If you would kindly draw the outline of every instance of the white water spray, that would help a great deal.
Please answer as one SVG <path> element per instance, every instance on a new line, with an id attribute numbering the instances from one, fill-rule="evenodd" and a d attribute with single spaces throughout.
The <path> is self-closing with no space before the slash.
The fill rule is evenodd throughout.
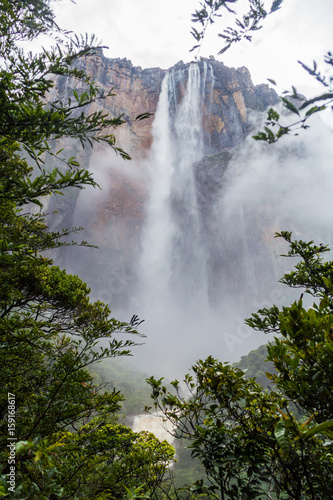
<path id="1" fill-rule="evenodd" d="M 163 414 L 160 412 L 153 414 L 140 414 L 135 416 L 132 427 L 133 431 L 136 432 L 147 431 L 152 433 L 161 441 L 166 440 L 169 444 L 173 444 L 175 440 L 174 436 L 171 434 L 174 429 L 174 425 L 169 421 L 165 422 L 162 420 Z"/>
<path id="2" fill-rule="evenodd" d="M 165 74 L 152 131 L 154 138 L 150 162 L 151 193 L 147 208 L 145 228 L 142 237 L 142 254 L 139 277 L 140 285 L 140 294 L 144 296 L 145 305 L 150 309 L 152 304 L 165 308 L 163 301 L 168 300 L 190 304 L 197 296 L 202 301 L 207 291 L 205 252 L 201 237 L 200 219 L 197 203 L 193 164 L 203 156 L 202 104 L 207 70 L 205 65 L 202 76 L 198 65 L 191 64 L 188 71 L 187 85 L 182 101 L 177 105 L 177 85 L 186 86 L 184 69 Z"/>
<path id="3" fill-rule="evenodd" d="M 149 298 L 157 295 L 161 298 L 167 298 L 169 281 L 171 273 L 171 262 L 169 257 L 172 251 L 172 242 L 175 231 L 175 225 L 172 220 L 170 202 L 171 185 L 174 168 L 174 163 L 172 152 L 169 107 L 169 74 L 167 73 L 163 81 L 155 118 L 152 128 L 153 140 L 150 165 L 150 176 L 151 180 L 150 191 L 150 197 L 142 239 L 142 254 L 139 272 L 140 292 L 145 297 Z"/>

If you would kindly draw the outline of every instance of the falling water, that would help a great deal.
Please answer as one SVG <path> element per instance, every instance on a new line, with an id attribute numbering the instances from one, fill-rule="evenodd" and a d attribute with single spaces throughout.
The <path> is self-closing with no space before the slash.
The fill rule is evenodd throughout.
<path id="1" fill-rule="evenodd" d="M 165 299 L 168 292 L 168 285 L 171 273 L 171 263 L 170 256 L 172 252 L 172 242 L 175 231 L 175 224 L 172 222 L 170 200 L 171 185 L 174 168 L 174 162 L 172 154 L 170 117 L 169 112 L 169 74 L 166 73 L 162 86 L 154 122 L 152 128 L 153 140 L 150 167 L 151 184 L 150 189 L 150 197 L 142 239 L 142 253 L 139 274 L 140 292 L 144 297 L 157 296 Z"/>
<path id="2" fill-rule="evenodd" d="M 192 64 L 189 68 L 188 82 L 186 91 L 183 99 L 175 114 L 174 129 L 175 129 L 176 163 L 170 200 L 172 207 L 172 214 L 178 225 L 178 230 L 174 240 L 173 251 L 173 283 L 179 295 L 185 294 L 187 301 L 191 298 L 202 301 L 207 293 L 206 260 L 206 254 L 203 246 L 193 167 L 193 164 L 203 156 L 202 101 L 203 103 L 203 92 L 205 87 L 206 65 L 202 79 L 198 65 Z"/>
<path id="3" fill-rule="evenodd" d="M 145 414 L 135 415 L 133 423 L 132 428 L 134 432 L 148 431 L 154 434 L 161 441 L 165 440 L 171 444 L 173 444 L 175 440 L 174 436 L 171 434 L 174 429 L 174 425 L 170 422 L 165 422 L 162 420 L 163 414 L 158 412 L 154 414 Z"/>
<path id="4" fill-rule="evenodd" d="M 203 109 L 207 72 L 207 65 L 193 63 L 187 69 L 178 68 L 166 73 L 162 86 L 152 130 L 153 142 L 148 165 L 150 177 L 150 198 L 147 204 L 145 224 L 142 234 L 142 252 L 138 275 L 139 279 L 138 291 L 134 306 L 140 317 L 145 319 L 144 328 L 140 330 L 147 334 L 147 342 L 136 356 L 135 360 L 141 369 L 146 366 L 148 358 L 160 368 L 168 366 L 170 372 L 176 373 L 180 366 L 189 367 L 194 361 L 188 346 L 207 334 L 208 317 L 213 316 L 208 304 L 207 251 L 201 225 L 193 166 L 204 154 Z"/>
<path id="5" fill-rule="evenodd" d="M 157 304 L 167 300 L 179 302 L 193 303 L 199 296 L 201 301 L 207 292 L 206 265 L 206 255 L 202 240 L 193 169 L 193 164 L 203 156 L 202 104 L 207 70 L 205 65 L 202 76 L 198 64 L 191 64 L 188 71 L 187 86 L 182 101 L 177 105 L 177 87 L 186 85 L 184 69 L 166 73 L 162 86 L 158 105 L 152 131 L 154 139 L 150 161 L 151 194 L 147 209 L 145 226 L 142 237 L 142 253 L 140 269 L 140 294 L 144 296 L 146 305 Z"/>

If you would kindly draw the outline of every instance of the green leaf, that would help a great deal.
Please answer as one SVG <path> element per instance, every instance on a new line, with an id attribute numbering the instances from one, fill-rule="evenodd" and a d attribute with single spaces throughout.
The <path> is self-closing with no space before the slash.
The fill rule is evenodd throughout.
<path id="1" fill-rule="evenodd" d="M 308 117 L 317 112 L 323 111 L 323 110 L 327 109 L 325 105 L 320 107 L 315 106 L 311 108 L 306 112 L 305 116 Z"/>
<path id="2" fill-rule="evenodd" d="M 326 93 L 319 96 L 313 98 L 309 100 L 307 100 L 301 105 L 299 109 L 301 110 L 305 108 L 310 105 L 319 101 L 326 100 L 332 100 L 333 98 L 333 92 L 329 92 L 331 93 Z"/>
<path id="3" fill-rule="evenodd" d="M 322 432 L 328 429 L 328 428 L 333 427 L 333 420 L 329 420 L 329 421 L 324 422 L 313 427 L 304 434 L 303 433 L 303 438 L 306 440 L 317 434 L 324 433 Z"/>
<path id="4" fill-rule="evenodd" d="M 154 113 L 148 112 L 140 114 L 137 116 L 136 116 L 135 120 L 139 121 L 149 118 L 149 117 L 154 115 Z"/>
<path id="5" fill-rule="evenodd" d="M 288 454 L 290 449 L 290 443 L 287 434 L 285 420 L 280 420 L 277 424 L 275 428 L 274 433 L 276 439 L 280 447 L 284 454 Z"/>
<path id="6" fill-rule="evenodd" d="M 295 114 L 299 115 L 299 111 L 297 107 L 289 100 L 285 97 L 283 97 L 282 100 L 286 108 L 288 109 Z"/>

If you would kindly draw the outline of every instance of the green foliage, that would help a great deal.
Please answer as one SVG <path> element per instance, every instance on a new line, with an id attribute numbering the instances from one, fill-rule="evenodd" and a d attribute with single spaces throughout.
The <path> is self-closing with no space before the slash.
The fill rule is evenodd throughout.
<path id="1" fill-rule="evenodd" d="M 189 493 L 188 489 L 184 488 L 184 485 L 192 485 L 201 478 L 206 485 L 208 485 L 205 476 L 205 470 L 199 459 L 192 456 L 191 451 L 191 441 L 185 438 L 178 440 L 174 443 L 176 451 L 176 461 L 171 470 L 174 490 L 179 494 L 181 491 L 185 498 L 189 498 Z"/>
<path id="2" fill-rule="evenodd" d="M 96 49 L 87 38 L 70 37 L 57 26 L 48 2 L 41 0 L 13 1 L 1 0 L 0 5 L 0 220 L 0 457 L 0 497 L 21 499 L 92 498 L 123 498 L 127 488 L 137 488 L 144 484 L 143 494 L 155 492 L 173 455 L 173 448 L 146 433 L 136 434 L 126 427 L 118 424 L 117 415 L 124 397 L 118 391 L 96 383 L 87 368 L 104 359 L 130 355 L 131 348 L 137 344 L 139 320 L 135 315 L 128 324 L 112 317 L 109 307 L 103 303 L 90 301 L 90 289 L 79 277 L 68 274 L 53 263 L 47 251 L 63 246 L 62 238 L 78 229 L 49 232 L 43 208 L 44 196 L 62 192 L 69 187 L 83 188 L 87 185 L 97 186 L 92 177 L 67 150 L 54 151 L 50 144 L 51 139 L 69 138 L 78 140 L 82 145 L 105 142 L 124 158 L 130 157 L 117 147 L 109 128 L 122 124 L 121 117 L 111 118 L 99 112 L 87 114 L 87 105 L 99 99 L 110 97 L 111 93 L 105 94 L 74 64 L 78 59 L 93 54 Z M 66 102 L 50 100 L 55 75 L 76 78 L 82 91 L 73 91 L 73 96 Z M 55 37 L 56 46 L 37 55 L 24 52 L 21 43 L 35 39 L 40 33 Z M 62 168 L 50 168 L 49 159 L 60 160 Z M 34 203 L 40 212 L 31 209 Z"/>
<path id="3" fill-rule="evenodd" d="M 113 134 L 103 132 L 111 127 L 119 126 L 124 121 L 119 117 L 111 118 L 99 111 L 85 114 L 86 106 L 96 100 L 105 99 L 113 95 L 112 90 L 106 94 L 92 82 L 89 77 L 75 67 L 75 61 L 93 54 L 96 50 L 94 35 L 90 40 L 86 37 L 71 37 L 57 26 L 47 1 L 39 0 L 19 0 L 16 2 L 2 1 L 0 13 L 1 58 L 3 62 L 0 72 L 0 94 L 1 104 L 0 137 L 11 141 L 15 139 L 28 154 L 40 165 L 44 162 L 42 155 L 47 151 L 50 155 L 54 155 L 49 144 L 50 137 L 56 138 L 65 137 L 79 139 L 82 144 L 97 142 L 105 142 L 125 158 L 129 158 L 127 154 L 115 146 L 115 139 Z M 49 101 L 48 94 L 54 84 L 53 75 L 69 76 L 81 81 L 84 89 L 79 92 L 75 90 L 66 103 L 60 100 Z M 48 51 L 44 49 L 40 54 L 26 53 L 21 47 L 22 42 L 31 40 L 42 34 L 53 35 L 57 44 Z M 66 166 L 73 166 L 70 158 L 60 157 Z"/>
<path id="4" fill-rule="evenodd" d="M 95 377 L 95 381 L 98 383 L 106 382 L 120 390 L 124 397 L 124 400 L 122 404 L 122 411 L 125 416 L 131 416 L 143 413 L 145 406 L 149 404 L 150 400 L 150 391 L 145 380 L 147 375 L 137 371 L 133 368 L 113 360 L 104 359 L 100 363 L 92 368 L 92 373 Z"/>
<path id="5" fill-rule="evenodd" d="M 288 307 L 264 309 L 259 311 L 246 321 L 249 326 L 266 333 L 271 332 L 279 334 L 268 346 L 268 360 L 274 364 L 276 373 L 270 375 L 271 382 L 296 406 L 298 413 L 308 420 L 304 423 L 297 422 L 293 416 L 284 414 L 275 431 L 283 459 L 289 461 L 296 460 L 305 456 L 309 457 L 302 473 L 307 479 L 306 488 L 299 478 L 297 484 L 297 491 L 301 491 L 305 498 L 326 497 L 329 493 L 329 482 L 323 480 L 332 466 L 331 441 L 332 434 L 330 429 L 333 412 L 332 385 L 333 350 L 332 337 L 332 294 L 331 277 L 333 266 L 331 261 L 323 261 L 323 255 L 330 250 L 324 245 L 317 246 L 313 242 L 293 241 L 289 232 L 283 232 L 275 236 L 284 238 L 290 246 L 287 257 L 300 259 L 294 270 L 284 275 L 281 282 L 295 288 L 303 288 L 304 292 L 319 300 L 306 310 L 303 304 L 303 296 Z"/>
<path id="6" fill-rule="evenodd" d="M 295 288 L 303 288 L 306 293 L 319 299 L 319 303 L 315 303 L 307 310 L 303 305 L 303 296 L 288 307 L 283 307 L 280 311 L 276 307 L 260 310 L 245 322 L 253 328 L 262 331 L 279 333 L 280 337 L 275 339 L 275 343 L 268 346 L 268 358 L 277 369 L 277 373 L 270 377 L 274 382 L 295 404 L 301 413 L 309 417 L 314 413 L 317 422 L 322 422 L 333 417 L 333 408 L 332 390 L 333 382 L 332 374 L 333 358 L 333 322 L 332 309 L 333 289 L 331 283 L 333 265 L 332 261 L 324 262 L 322 255 L 329 249 L 322 245 L 318 246 L 311 242 L 291 241 L 291 233 L 283 232 L 277 236 L 284 238 L 291 246 L 287 257 L 299 257 L 300 261 L 295 265 L 295 270 L 284 275 L 281 282 Z"/>
<path id="7" fill-rule="evenodd" d="M 51 439 L 39 441 L 29 441 L 20 445 L 25 448 L 18 469 L 19 474 L 24 471 L 26 479 L 20 493 L 24 495 L 32 495 L 31 498 L 46 498 L 53 483 L 58 485 L 60 498 L 72 498 L 79 499 L 92 498 L 100 500 L 109 499 L 121 499 L 129 488 L 136 488 L 140 485 L 142 495 L 154 492 L 162 478 L 174 454 L 174 449 L 166 442 L 160 442 L 152 434 L 145 432 L 135 433 L 129 428 L 119 424 L 106 413 L 101 417 L 95 418 L 79 428 L 77 432 L 63 431 L 53 435 Z M 29 452 L 34 456 L 33 460 L 23 462 L 22 458 Z M 52 482 L 45 480 L 45 474 L 51 474 Z"/>
<path id="8" fill-rule="evenodd" d="M 175 433 L 176 437 L 185 437 L 191 440 L 192 457 L 197 457 L 205 468 L 209 485 L 205 485 L 203 481 L 197 481 L 193 486 L 195 494 L 205 494 L 212 498 L 241 498 L 242 494 L 247 498 L 257 498 L 262 492 L 262 483 L 269 482 L 274 469 L 270 464 L 270 460 L 276 452 L 274 445 L 274 429 L 280 417 L 278 409 L 284 406 L 284 400 L 277 394 L 264 392 L 261 386 L 251 379 L 246 379 L 243 371 L 209 357 L 204 361 L 200 361 L 192 367 L 195 377 L 188 375 L 184 379 L 189 394 L 182 395 L 179 383 L 174 381 L 175 394 L 170 393 L 162 385 L 162 380 L 149 379 L 155 404 L 176 427 Z"/>
<path id="9" fill-rule="evenodd" d="M 279 308 L 275 306 L 260 310 L 245 322 L 259 331 L 276 334 L 274 341 L 258 350 L 262 358 L 266 357 L 262 351 L 267 350 L 267 359 L 275 369 L 269 374 L 270 390 L 266 391 L 253 378 L 246 378 L 244 371 L 225 363 L 221 363 L 211 357 L 196 363 L 192 368 L 194 375 L 185 375 L 186 392 L 177 381 L 172 382 L 174 393 L 162 385 L 162 380 L 149 379 L 154 403 L 174 425 L 176 437 L 189 439 L 193 457 L 198 457 L 205 470 L 208 483 L 200 480 L 192 484 L 191 491 L 197 494 L 206 494 L 209 498 L 306 499 L 331 498 L 333 456 L 332 452 L 333 436 L 332 378 L 333 368 L 332 304 L 333 290 L 331 279 L 333 262 L 323 262 L 323 256 L 328 250 L 326 246 L 292 240 L 291 233 L 285 232 L 276 235 L 284 238 L 290 245 L 288 256 L 300 259 L 294 270 L 284 275 L 281 281 L 291 287 L 304 288 L 306 293 L 319 300 L 306 310 L 302 297 L 288 307 Z M 262 367 L 263 358 L 256 361 Z M 291 410 L 294 406 L 297 410 L 294 416 Z"/>
<path id="10" fill-rule="evenodd" d="M 294 86 L 291 92 L 284 92 L 281 98 L 283 105 L 288 111 L 288 122 L 290 115 L 296 115 L 296 121 L 286 124 L 282 123 L 286 119 L 273 109 L 269 109 L 265 123 L 264 130 L 257 133 L 253 139 L 264 141 L 270 143 L 275 143 L 283 136 L 292 133 L 298 136 L 298 130 L 309 128 L 308 121 L 314 114 L 328 109 L 333 101 L 333 97 L 332 76 L 330 76 L 333 64 L 333 58 L 331 52 L 328 52 L 325 57 L 325 62 L 329 68 L 323 77 L 317 68 L 316 61 L 312 70 L 303 63 L 299 62 L 305 70 L 325 87 L 325 92 L 310 99 L 307 99 L 298 93 Z M 272 80 L 268 80 L 272 83 L 275 84 Z"/>
<path id="11" fill-rule="evenodd" d="M 267 360 L 267 345 L 264 345 L 250 352 L 249 354 L 242 356 L 239 362 L 234 363 L 234 366 L 244 371 L 247 378 L 255 379 L 255 381 L 261 384 L 264 388 L 268 388 L 271 384 L 270 380 L 267 378 L 266 373 L 274 373 L 274 367 L 273 363 Z"/>
<path id="12" fill-rule="evenodd" d="M 269 10 L 265 10 L 264 2 L 260 0 L 248 0 L 249 8 L 248 12 L 242 16 L 242 19 L 236 18 L 236 13 L 232 8 L 239 0 L 204 0 L 201 4 L 201 8 L 197 10 L 192 15 L 192 22 L 200 25 L 199 31 L 193 26 L 191 32 L 197 43 L 191 50 L 200 50 L 207 28 L 219 18 L 223 16 L 222 11 L 224 10 L 235 17 L 235 26 L 230 26 L 225 29 L 218 36 L 222 38 L 225 45 L 217 54 L 221 54 L 228 50 L 233 43 L 238 42 L 244 39 L 249 41 L 253 40 L 251 32 L 258 31 L 261 27 L 260 23 L 269 15 L 277 11 L 280 7 L 283 0 L 274 0 Z"/>
<path id="13" fill-rule="evenodd" d="M 125 486 L 126 493 L 127 493 L 125 498 L 124 496 L 124 500 L 129 500 L 139 498 L 150 498 L 149 495 L 144 494 L 142 493 L 143 487 L 141 486 L 142 487 L 132 488 L 126 488 Z"/>

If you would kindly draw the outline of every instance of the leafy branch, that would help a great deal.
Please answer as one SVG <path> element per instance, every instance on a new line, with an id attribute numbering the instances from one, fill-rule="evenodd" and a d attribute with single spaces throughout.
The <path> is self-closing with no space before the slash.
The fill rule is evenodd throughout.
<path id="1" fill-rule="evenodd" d="M 308 99 L 298 93 L 294 86 L 291 92 L 287 91 L 283 92 L 281 99 L 283 105 L 288 112 L 288 115 L 296 115 L 297 119 L 291 123 L 283 124 L 279 113 L 271 107 L 268 112 L 263 131 L 258 132 L 253 138 L 256 140 L 261 140 L 270 143 L 275 143 L 283 136 L 292 133 L 297 136 L 300 129 L 309 129 L 308 120 L 315 114 L 325 110 L 332 106 L 333 100 L 333 75 L 323 75 L 317 66 L 317 64 L 314 60 L 312 68 L 299 61 L 299 64 L 313 77 L 325 87 L 326 91 L 312 98 Z M 333 57 L 331 52 L 328 52 L 325 57 L 324 62 L 333 68 Z M 275 80 L 269 79 L 269 82 L 276 86 Z"/>
<path id="2" fill-rule="evenodd" d="M 244 39 L 251 41 L 253 37 L 251 33 L 258 30 L 262 27 L 260 23 L 269 15 L 277 11 L 280 7 L 283 0 L 274 0 L 269 11 L 265 10 L 264 3 L 260 0 L 249 0 L 249 9 L 247 13 L 243 15 L 241 19 L 235 18 L 235 26 L 230 26 L 223 30 L 218 36 L 222 38 L 224 42 L 224 47 L 217 53 L 220 55 L 230 48 L 233 43 L 238 42 Z M 236 13 L 232 7 L 239 0 L 204 0 L 201 4 L 201 9 L 196 10 L 192 17 L 192 22 L 200 25 L 199 29 L 192 27 L 191 33 L 197 43 L 192 47 L 191 51 L 197 50 L 197 56 L 199 53 L 207 30 L 209 26 L 215 23 L 217 19 L 223 17 L 221 12 L 224 8 L 228 13 L 236 17 Z"/>

